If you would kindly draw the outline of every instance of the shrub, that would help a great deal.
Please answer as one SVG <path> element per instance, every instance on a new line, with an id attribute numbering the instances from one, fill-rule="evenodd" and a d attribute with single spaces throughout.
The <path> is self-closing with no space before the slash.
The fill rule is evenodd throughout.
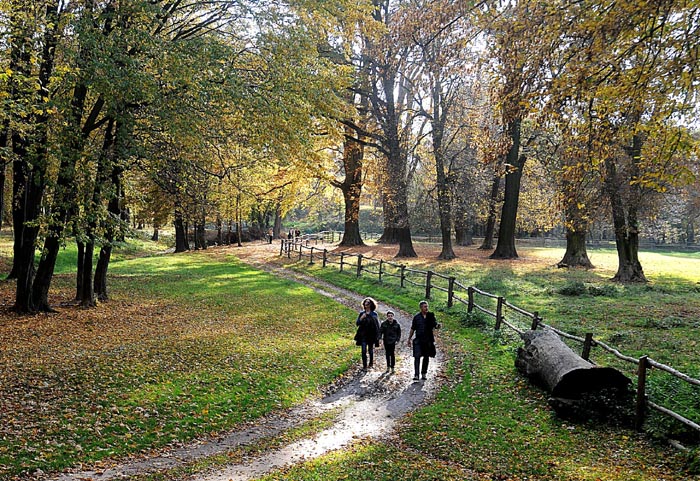
<path id="1" fill-rule="evenodd" d="M 569 283 L 558 290 L 558 294 L 569 296 L 580 296 L 586 294 L 587 290 L 583 282 L 577 281 L 575 282 Z"/>

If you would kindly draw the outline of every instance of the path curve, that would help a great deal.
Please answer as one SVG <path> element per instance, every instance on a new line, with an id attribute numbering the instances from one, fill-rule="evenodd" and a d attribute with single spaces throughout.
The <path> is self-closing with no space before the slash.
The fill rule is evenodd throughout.
<path id="1" fill-rule="evenodd" d="M 265 452 L 262 456 L 244 458 L 240 463 L 227 465 L 215 471 L 192 476 L 188 479 L 195 481 L 239 481 L 255 479 L 275 470 L 315 458 L 329 452 L 346 447 L 358 439 L 377 439 L 391 434 L 398 420 L 427 401 L 441 383 L 443 360 L 440 348 L 435 359 L 431 359 L 427 381 L 412 381 L 413 359 L 405 340 L 409 331 L 412 315 L 380 302 L 378 308 L 381 318 L 388 309 L 394 310 L 402 328 L 403 340 L 397 347 L 397 366 L 394 374 L 384 372 L 385 363 L 383 350 L 375 351 L 375 368 L 366 372 L 356 369 L 336 386 L 330 386 L 325 396 L 284 412 L 272 414 L 249 424 L 241 429 L 218 438 L 202 440 L 149 457 L 133 458 L 114 465 L 94 469 L 69 472 L 53 478 L 49 481 L 106 481 L 175 468 L 208 456 L 224 453 L 233 449 L 253 445 L 264 438 L 274 437 L 327 411 L 337 413 L 332 427 L 305 439 Z M 275 254 L 271 248 L 252 246 L 242 249 L 220 248 L 230 250 L 244 262 L 277 276 L 284 277 L 310 287 L 319 293 L 356 310 L 360 307 L 363 296 L 337 287 L 329 283 L 265 261 Z"/>

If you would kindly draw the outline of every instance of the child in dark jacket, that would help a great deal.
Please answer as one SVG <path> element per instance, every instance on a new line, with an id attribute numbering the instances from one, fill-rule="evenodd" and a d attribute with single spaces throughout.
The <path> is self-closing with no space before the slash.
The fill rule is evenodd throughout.
<path id="1" fill-rule="evenodd" d="M 401 340 L 401 328 L 398 322 L 394 318 L 394 312 L 388 310 L 386 314 L 387 318 L 380 326 L 380 338 L 383 339 L 387 364 L 386 372 L 394 372 L 395 362 L 395 350 L 396 344 Z"/>

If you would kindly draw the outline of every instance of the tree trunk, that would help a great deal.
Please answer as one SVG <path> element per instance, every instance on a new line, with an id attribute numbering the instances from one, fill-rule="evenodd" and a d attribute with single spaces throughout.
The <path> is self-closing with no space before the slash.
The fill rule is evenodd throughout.
<path id="1" fill-rule="evenodd" d="M 242 232 L 240 203 L 241 201 L 241 195 L 239 190 L 236 197 L 236 206 L 235 210 L 236 220 L 237 244 L 238 247 L 242 247 Z"/>
<path id="2" fill-rule="evenodd" d="M 512 141 L 506 160 L 510 170 L 506 175 L 505 192 L 499 228 L 499 235 L 495 251 L 490 255 L 490 259 L 513 259 L 518 258 L 515 244 L 516 224 L 520 190 L 520 186 L 523 170 L 526 160 L 525 155 L 519 156 L 521 125 L 520 120 L 516 119 L 510 122 L 508 130 Z"/>
<path id="3" fill-rule="evenodd" d="M 576 411 L 613 409 L 629 401 L 629 388 L 631 381 L 624 375 L 614 368 L 596 366 L 585 360 L 572 351 L 560 338 L 557 334 L 550 330 L 530 330 L 520 335 L 524 341 L 524 347 L 519 348 L 515 364 L 519 371 L 551 392 L 550 405 L 561 415 L 569 415 Z M 607 405 L 597 406 L 588 404 L 592 394 L 604 392 L 608 395 L 612 394 L 617 402 L 607 401 Z"/>
<path id="4" fill-rule="evenodd" d="M 562 260 L 556 265 L 559 267 L 577 267 L 592 268 L 594 267 L 587 255 L 586 244 L 586 231 L 574 230 L 568 227 L 567 226 L 566 237 L 567 245 L 565 254 Z"/>
<path id="5" fill-rule="evenodd" d="M 490 196 L 489 199 L 489 208 L 487 221 L 485 231 L 484 239 L 481 246 L 478 248 L 481 250 L 490 250 L 494 248 L 493 240 L 494 240 L 498 200 L 500 189 L 501 177 L 497 172 L 493 178 Z"/>
<path id="6" fill-rule="evenodd" d="M 159 225 L 156 223 L 154 223 L 153 228 L 153 233 L 151 239 L 151 240 L 155 242 L 159 241 Z"/>
<path id="7" fill-rule="evenodd" d="M 31 142 L 27 133 L 17 129 L 12 134 L 12 147 L 15 158 L 13 162 L 13 225 L 15 232 L 13 267 L 8 278 L 17 278 L 14 310 L 21 313 L 36 312 L 37 308 L 33 302 L 32 289 L 36 279 L 35 260 L 35 245 L 39 231 L 38 221 L 41 210 L 41 204 L 47 183 L 48 153 L 48 109 L 42 108 L 29 119 L 29 126 L 34 129 Z M 39 90 L 28 92 L 13 81 L 11 88 L 11 96 L 19 102 L 26 102 L 30 105 L 34 105 L 35 101 L 41 104 L 50 96 L 48 87 L 54 66 L 59 24 L 58 2 L 51 2 L 46 7 L 47 27 L 44 32 L 42 52 L 38 75 Z M 25 31 L 26 25 L 17 23 L 17 18 L 13 17 L 10 23 L 17 34 L 13 39 L 11 50 L 10 68 L 28 79 L 32 77 L 31 65 L 32 49 L 30 42 L 31 35 Z M 21 11 L 20 16 L 28 12 Z"/>
<path id="8" fill-rule="evenodd" d="M 612 280 L 619 282 L 647 282 L 640 262 L 638 257 L 639 241 L 636 197 L 632 195 L 628 202 L 627 212 L 625 212 L 621 189 L 621 180 L 618 175 L 614 159 L 608 157 L 606 161 L 606 172 L 605 187 L 611 206 L 618 258 L 618 270 Z M 641 151 L 641 141 L 635 134 L 630 155 L 631 159 Z"/>
<path id="9" fill-rule="evenodd" d="M 344 226 L 344 232 L 343 237 L 339 245 L 344 246 L 361 246 L 365 244 L 361 238 L 359 225 L 360 203 L 361 193 L 363 184 L 362 180 L 364 153 L 364 145 L 353 136 L 354 132 L 350 127 L 346 127 L 343 154 L 343 164 L 345 177 L 342 183 L 335 181 L 334 186 L 338 187 L 343 193 L 345 209 Z"/>
<path id="10" fill-rule="evenodd" d="M 280 239 L 281 237 L 282 222 L 281 207 L 281 200 L 278 200 L 275 207 L 275 212 L 273 230 L 273 235 L 274 239 Z"/>
<path id="11" fill-rule="evenodd" d="M 405 156 L 401 154 L 401 150 L 398 139 L 391 142 L 394 146 L 391 150 L 393 153 L 388 160 L 388 172 L 390 181 L 385 183 L 385 192 L 386 196 L 385 209 L 389 206 L 388 210 L 391 216 L 388 220 L 389 222 L 389 237 L 397 240 L 399 244 L 399 250 L 395 257 L 418 257 L 412 244 L 408 211 L 406 176 L 406 160 Z"/>
<path id="12" fill-rule="evenodd" d="M 83 290 L 83 280 L 85 253 L 85 243 L 80 240 L 76 240 L 77 252 L 77 260 L 76 283 L 76 287 L 75 300 L 80 301 Z"/>
<path id="13" fill-rule="evenodd" d="M 474 244 L 473 237 L 472 233 L 470 228 L 466 227 L 459 227 L 455 229 L 455 241 L 458 246 L 470 246 Z"/>
<path id="14" fill-rule="evenodd" d="M 101 247 L 97 264 L 95 268 L 94 283 L 94 292 L 95 296 L 98 300 L 103 302 L 109 300 L 107 280 L 107 273 L 112 251 L 112 245 L 110 241 Z"/>
<path id="15" fill-rule="evenodd" d="M 686 230 L 687 240 L 687 244 L 691 245 L 695 243 L 695 231 L 694 222 L 693 220 L 689 220 L 687 224 Z"/>
<path id="16" fill-rule="evenodd" d="M 445 171 L 444 160 L 442 153 L 442 141 L 440 133 L 433 133 L 434 144 L 435 153 L 438 199 L 438 204 L 442 244 L 442 248 L 441 252 L 438 256 L 439 259 L 450 260 L 457 257 L 454 252 L 452 244 L 451 230 L 452 224 L 451 199 Z"/>
<path id="17" fill-rule="evenodd" d="M 109 297 L 108 293 L 107 274 L 113 248 L 113 243 L 121 229 L 117 229 L 118 225 L 116 219 L 120 219 L 123 195 L 122 180 L 123 168 L 115 163 L 112 170 L 111 177 L 111 182 L 113 189 L 112 195 L 108 203 L 108 210 L 110 217 L 107 222 L 105 233 L 105 242 L 100 250 L 97 264 L 95 268 L 94 283 L 94 293 L 96 298 L 100 301 L 107 301 Z M 157 227 L 154 227 L 155 230 L 154 235 L 158 232 Z"/>
<path id="18" fill-rule="evenodd" d="M 92 274 L 94 250 L 95 243 L 93 235 L 89 235 L 88 240 L 85 245 L 85 249 L 83 267 L 83 288 L 81 293 L 80 304 L 83 307 L 92 307 L 96 305 L 94 288 Z"/>
<path id="19" fill-rule="evenodd" d="M 175 237 L 176 243 L 175 248 L 175 252 L 178 253 L 187 251 L 186 234 L 182 212 L 176 206 L 174 217 Z"/>

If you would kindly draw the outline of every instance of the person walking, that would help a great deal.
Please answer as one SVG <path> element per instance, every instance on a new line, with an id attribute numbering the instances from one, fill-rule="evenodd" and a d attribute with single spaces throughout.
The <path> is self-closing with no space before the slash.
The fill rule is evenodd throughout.
<path id="1" fill-rule="evenodd" d="M 414 361 L 414 376 L 413 380 L 419 380 L 419 372 L 424 380 L 426 379 L 430 357 L 435 357 L 436 353 L 434 332 L 433 331 L 440 328 L 440 324 L 436 320 L 434 313 L 429 311 L 427 301 L 421 301 L 419 304 L 420 310 L 413 318 L 407 342 L 410 348 L 412 346 Z"/>
<path id="2" fill-rule="evenodd" d="M 374 355 L 374 346 L 379 347 L 379 325 L 378 316 L 376 312 L 376 303 L 372 298 L 368 297 L 362 301 L 363 310 L 359 312 L 356 322 L 357 330 L 354 340 L 358 346 L 361 346 L 362 354 L 363 370 L 373 367 Z"/>
<path id="3" fill-rule="evenodd" d="M 386 320 L 381 323 L 379 337 L 383 340 L 383 344 L 385 351 L 386 363 L 387 365 L 386 372 L 394 372 L 395 362 L 395 352 L 396 344 L 400 341 L 401 335 L 401 328 L 399 323 L 394 319 L 395 315 L 393 311 L 387 311 L 386 316 Z"/>

